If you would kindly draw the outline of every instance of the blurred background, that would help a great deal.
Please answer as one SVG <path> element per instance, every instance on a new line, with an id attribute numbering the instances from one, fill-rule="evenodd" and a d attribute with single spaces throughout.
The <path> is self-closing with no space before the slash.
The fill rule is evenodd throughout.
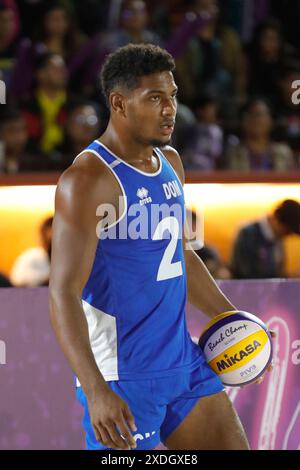
<path id="1" fill-rule="evenodd" d="M 300 0 L 203 0 L 188 1 L 96 0 L 51 0 L 0 0 L 0 78 L 6 85 L 6 104 L 0 104 L 0 286 L 47 286 L 51 253 L 51 232 L 55 187 L 60 173 L 70 165 L 77 154 L 105 129 L 109 115 L 100 88 L 99 74 L 106 55 L 118 47 L 131 43 L 153 43 L 163 46 L 174 56 L 176 63 L 175 79 L 179 87 L 177 120 L 172 144 L 180 152 L 187 176 L 186 193 L 187 206 L 195 213 L 204 216 L 204 240 L 195 240 L 194 248 L 217 279 L 300 277 L 300 42 Z"/>

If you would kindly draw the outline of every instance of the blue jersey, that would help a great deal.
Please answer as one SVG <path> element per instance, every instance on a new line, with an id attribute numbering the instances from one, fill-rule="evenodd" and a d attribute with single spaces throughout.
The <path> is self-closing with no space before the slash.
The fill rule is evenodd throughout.
<path id="1" fill-rule="evenodd" d="M 184 197 L 182 185 L 175 171 L 159 149 L 155 147 L 154 152 L 159 164 L 158 170 L 151 174 L 139 170 L 118 157 L 98 141 L 94 141 L 85 151 L 95 154 L 112 172 L 120 187 L 120 191 L 123 195 L 123 211 L 118 220 L 102 230 L 90 275 L 82 294 L 82 301 L 88 324 L 91 347 L 97 364 L 106 381 L 147 379 L 171 376 L 176 372 L 193 370 L 203 362 L 202 351 L 192 340 L 187 329 L 185 312 L 186 296 L 186 276 L 182 240 L 184 212 Z"/>

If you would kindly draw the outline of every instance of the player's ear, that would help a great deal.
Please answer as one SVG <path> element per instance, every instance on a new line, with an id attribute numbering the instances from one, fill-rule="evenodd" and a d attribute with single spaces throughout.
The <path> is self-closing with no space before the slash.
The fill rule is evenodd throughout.
<path id="1" fill-rule="evenodd" d="M 125 96 L 117 92 L 112 92 L 110 95 L 110 106 L 112 111 L 114 111 L 114 112 L 122 115 L 125 116 L 125 112 L 126 108 L 125 103 Z"/>

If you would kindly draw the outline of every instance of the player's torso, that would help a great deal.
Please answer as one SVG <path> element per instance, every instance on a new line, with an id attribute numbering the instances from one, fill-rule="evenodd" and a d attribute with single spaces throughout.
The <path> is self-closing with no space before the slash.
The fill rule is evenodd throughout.
<path id="1" fill-rule="evenodd" d="M 184 197 L 182 185 L 176 173 L 159 149 L 154 150 L 159 163 L 157 171 L 153 173 L 146 173 L 129 165 L 110 152 L 107 148 L 95 141 L 88 149 L 97 155 L 105 165 L 109 166 L 118 182 L 124 198 L 123 211 L 118 221 L 99 233 L 100 238 L 97 248 L 93 268 L 83 293 L 83 302 L 89 325 L 91 344 L 99 367 L 109 381 L 118 378 L 134 377 L 137 373 L 141 377 L 164 375 L 166 371 L 194 361 L 195 357 L 186 328 L 185 318 L 186 284 L 185 268 L 182 241 L 184 217 Z"/>

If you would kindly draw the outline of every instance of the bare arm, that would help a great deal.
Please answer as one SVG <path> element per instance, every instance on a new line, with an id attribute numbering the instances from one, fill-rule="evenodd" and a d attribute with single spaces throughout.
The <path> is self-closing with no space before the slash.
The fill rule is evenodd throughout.
<path id="1" fill-rule="evenodd" d="M 183 244 L 187 277 L 187 301 L 196 307 L 209 317 L 213 317 L 220 313 L 231 310 L 236 310 L 236 308 L 219 288 L 203 262 L 192 249 L 189 249 L 187 240 L 183 236 Z M 178 153 L 173 149 L 169 147 L 164 152 L 164 153 L 172 165 L 183 185 L 184 183 L 184 170 Z"/>
<path id="2" fill-rule="evenodd" d="M 50 318 L 59 342 L 62 349 L 79 379 L 86 394 L 92 394 L 93 390 L 106 388 L 106 384 L 98 369 L 89 343 L 88 328 L 81 301 L 81 293 L 90 273 L 98 239 L 96 235 L 96 196 L 91 194 L 84 197 L 88 187 L 93 185 L 88 169 L 81 171 L 80 167 L 75 166 L 66 171 L 58 183 L 55 202 L 55 215 L 53 227 L 52 254 L 50 285 Z"/>
<path id="3" fill-rule="evenodd" d="M 193 250 L 185 249 L 184 251 L 187 276 L 187 290 L 188 302 L 195 306 L 208 316 L 212 318 L 217 315 L 226 311 L 238 310 L 237 309 L 224 294 L 218 286 L 201 259 L 199 257 Z M 187 245 L 186 240 L 183 240 L 184 245 Z"/>
<path id="4" fill-rule="evenodd" d="M 110 447 L 125 448 L 123 440 L 117 434 L 113 426 L 108 426 L 108 422 L 121 421 L 120 427 L 130 443 L 134 445 L 134 441 L 125 424 L 125 418 L 133 427 L 133 418 L 125 402 L 111 392 L 97 366 L 90 346 L 87 321 L 83 309 L 81 299 L 82 291 L 90 275 L 98 241 L 96 227 L 100 220 L 96 216 L 96 210 L 100 203 L 109 203 L 116 204 L 116 196 L 119 191 L 107 170 L 92 154 L 87 157 L 83 158 L 70 167 L 61 177 L 57 188 L 55 206 L 56 206 L 53 230 L 50 288 L 50 318 L 59 343 L 72 368 L 78 377 L 88 400 L 91 419 L 97 439 Z"/>

